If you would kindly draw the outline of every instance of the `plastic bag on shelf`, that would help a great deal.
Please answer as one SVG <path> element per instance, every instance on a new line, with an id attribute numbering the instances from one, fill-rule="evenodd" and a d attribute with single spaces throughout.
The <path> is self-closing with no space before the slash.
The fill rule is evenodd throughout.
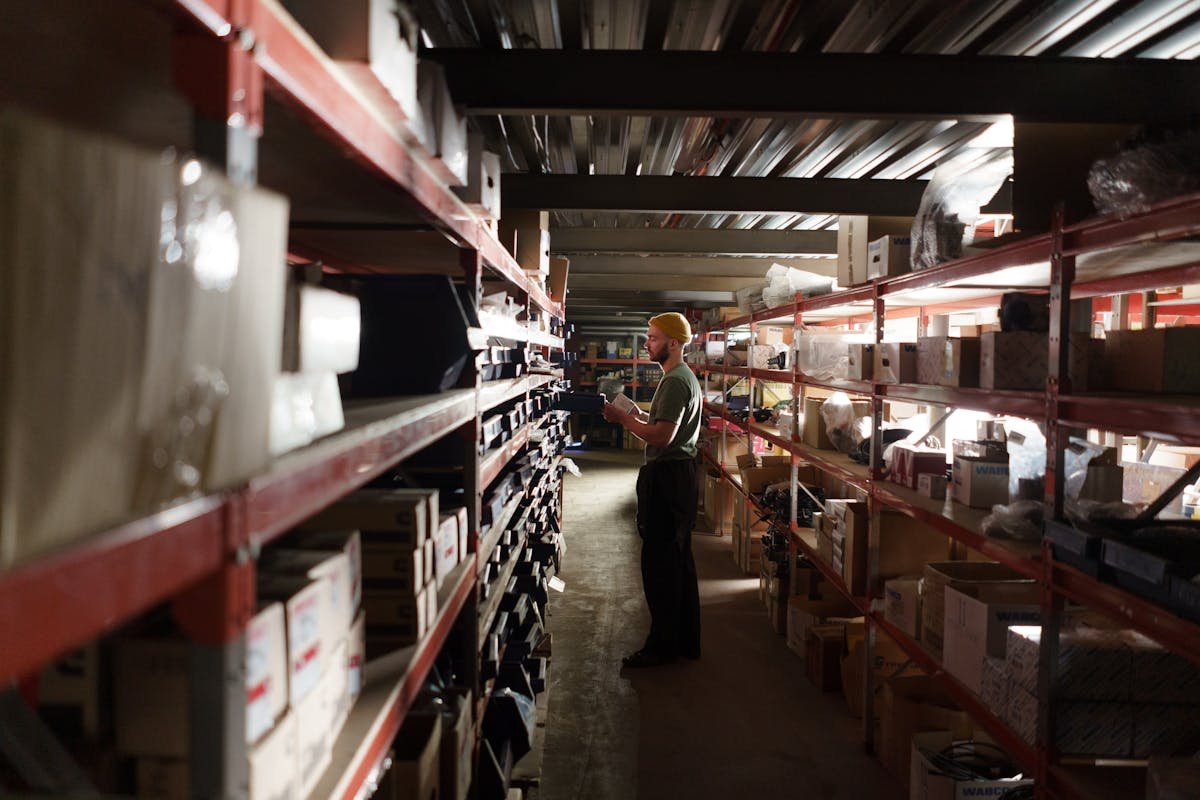
<path id="1" fill-rule="evenodd" d="M 866 340 L 866 334 L 814 334 L 807 331 L 797 331 L 793 341 L 794 362 L 803 373 L 816 380 L 846 379 L 848 373 L 848 343 Z"/>
<path id="2" fill-rule="evenodd" d="M 982 159 L 973 151 L 950 160 L 938 166 L 923 194 L 911 233 L 912 244 L 911 257 L 913 270 L 925 269 L 961 257 L 964 240 L 972 232 L 980 213 L 980 208 L 989 202 L 1013 171 L 1012 151 L 1003 150 Z"/>
<path id="3" fill-rule="evenodd" d="M 1032 480 L 1044 478 L 1046 461 L 1046 440 L 1037 424 L 1029 420 L 1017 419 L 1010 419 L 1006 421 L 1007 435 L 1007 449 L 1009 461 L 1009 489 L 1010 497 L 1019 497 L 1020 480 Z"/>
<path id="4" fill-rule="evenodd" d="M 766 307 L 762 305 L 762 292 L 769 284 L 760 282 L 738 290 L 735 293 L 736 302 L 740 312 L 744 314 L 749 314 Z"/>
<path id="5" fill-rule="evenodd" d="M 1087 185 L 1096 209 L 1102 214 L 1115 213 L 1123 217 L 1148 210 L 1154 203 L 1177 196 L 1200 191 L 1200 130 L 1169 135 L 1160 141 L 1138 143 L 1112 157 L 1097 160 L 1089 171 Z"/>
<path id="6" fill-rule="evenodd" d="M 992 507 L 992 513 L 982 520 L 982 531 L 988 538 L 1009 539 L 1018 541 L 1037 542 L 1042 538 L 1044 503 L 1039 500 L 1020 500 L 1007 505 L 996 505 Z"/>
<path id="7" fill-rule="evenodd" d="M 1135 519 L 1140 509 L 1135 505 L 1124 502 L 1115 502 L 1103 503 L 1091 500 L 1076 500 L 1067 498 L 1064 503 L 1064 511 L 1067 519 L 1076 524 L 1115 519 Z"/>
<path id="8" fill-rule="evenodd" d="M 1088 474 L 1088 467 L 1093 460 L 1101 457 L 1113 449 L 1106 446 L 1093 443 L 1073 436 L 1065 450 L 1064 472 L 1065 476 L 1065 497 L 1073 499 L 1078 498 Z"/>
<path id="9" fill-rule="evenodd" d="M 834 278 L 782 265 L 775 263 L 769 268 L 766 274 L 768 284 L 763 290 L 763 300 L 766 308 L 771 308 L 791 302 L 795 295 L 799 293 L 808 296 L 827 293 L 832 290 Z"/>
<path id="10" fill-rule="evenodd" d="M 820 406 L 820 413 L 826 427 L 828 437 L 837 450 L 848 453 L 857 449 L 858 443 L 854 437 L 856 419 L 853 405 L 848 395 L 842 392 L 835 392 Z"/>

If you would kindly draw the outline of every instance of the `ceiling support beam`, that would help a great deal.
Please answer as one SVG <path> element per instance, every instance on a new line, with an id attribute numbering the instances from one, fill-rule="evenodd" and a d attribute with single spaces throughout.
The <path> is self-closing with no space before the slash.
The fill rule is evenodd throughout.
<path id="1" fill-rule="evenodd" d="M 661 256 L 695 254 L 706 254 L 726 256 L 769 256 L 820 255 L 835 254 L 837 249 L 837 231 L 725 229 L 647 228 L 581 228 L 552 228 L 551 233 L 551 249 L 552 253 L 578 256 L 584 254 L 639 254 Z"/>
<path id="2" fill-rule="evenodd" d="M 705 176 L 660 176 L 521 174 L 505 174 L 501 183 L 503 208 L 569 211 L 621 211 L 639 213 L 692 213 L 719 214 L 792 213 L 915 216 L 927 181 L 820 178 L 776 178 Z M 1011 188 L 1006 184 L 984 211 L 991 213 L 1007 213 L 1011 208 Z"/>
<path id="3" fill-rule="evenodd" d="M 729 277 L 750 281 L 762 279 L 773 263 L 824 275 L 833 275 L 836 271 L 836 260 L 831 258 L 815 259 L 705 256 L 646 256 L 625 254 L 621 255 L 570 255 L 570 285 L 575 287 L 578 276 L 603 276 L 628 277 L 649 274 L 682 276 Z M 555 252 L 552 238 L 552 253 Z"/>
<path id="4" fill-rule="evenodd" d="M 1181 120 L 1200 111 L 1200 61 L 956 55 L 657 51 L 492 49 L 431 49 L 421 55 L 443 63 L 454 99 L 472 114 L 625 115 L 751 117 L 972 119 L 987 120 L 1009 113 L 1028 122 L 1140 122 Z"/>

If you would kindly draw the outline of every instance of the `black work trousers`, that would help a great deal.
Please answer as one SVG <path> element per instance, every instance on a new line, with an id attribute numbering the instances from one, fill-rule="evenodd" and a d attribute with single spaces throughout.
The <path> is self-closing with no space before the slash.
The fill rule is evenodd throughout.
<path id="1" fill-rule="evenodd" d="M 641 565 L 644 591 L 651 618 L 651 627 L 644 648 L 648 652 L 666 657 L 683 656 L 696 659 L 700 654 L 700 613 L 697 574 L 691 544 L 692 531 L 696 519 L 698 498 L 695 461 L 690 460 L 649 462 L 640 469 L 637 485 L 638 511 L 638 530 L 642 540 Z"/>

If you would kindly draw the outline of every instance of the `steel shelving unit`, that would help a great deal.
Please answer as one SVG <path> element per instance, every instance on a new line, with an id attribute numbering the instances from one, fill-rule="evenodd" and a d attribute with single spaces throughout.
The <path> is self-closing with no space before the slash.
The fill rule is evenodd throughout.
<path id="1" fill-rule="evenodd" d="M 185 633 L 224 664 L 235 664 L 244 651 L 245 626 L 255 610 L 255 564 L 260 548 L 305 519 L 450 434 L 463 436 L 469 522 L 468 552 L 439 594 L 439 614 L 420 643 L 367 664 L 364 691 L 335 747 L 334 765 L 325 773 L 314 797 L 359 797 L 377 776 L 395 735 L 440 651 L 458 630 L 475 642 L 479 595 L 480 502 L 483 491 L 529 443 L 528 426 L 491 454 L 478 455 L 481 414 L 552 383 L 554 375 L 530 374 L 513 380 L 482 383 L 477 373 L 459 388 L 437 395 L 347 404 L 345 430 L 275 460 L 267 470 L 221 492 L 184 500 L 0 574 L 0 641 L 20 645 L 0 648 L 0 680 L 11 687 L 52 660 L 167 602 Z M 521 302 L 527 317 L 563 317 L 564 309 L 531 280 L 497 239 L 490 222 L 477 216 L 435 175 L 426 156 L 358 89 L 276 0 L 167 0 L 157 9 L 171 25 L 175 88 L 191 103 L 197 121 L 216 120 L 221 141 L 196 140 L 200 155 L 226 168 L 233 178 L 254 183 L 259 160 L 259 142 L 274 144 L 264 110 L 268 100 L 297 117 L 308 134 L 345 159 L 354 180 L 381 181 L 433 235 L 434 261 L 466 284 L 478 303 L 484 284 L 503 286 Z M 237 796 L 244 791 L 244 727 L 235 708 L 244 704 L 244 689 L 215 673 L 192 691 L 215 701 L 211 728 L 223 735 L 192 743 L 192 774 L 203 774 L 205 794 Z M 480 333 L 520 341 L 542 352 L 563 349 L 564 341 L 533 322 L 488 320 Z M 320 260 L 333 271 L 379 271 L 376 265 L 348 263 L 297 240 L 288 249 L 295 260 Z M 421 271 L 421 262 L 396 271 Z"/>
<path id="2" fill-rule="evenodd" d="M 885 400 L 967 409 L 1040 420 L 1047 426 L 1048 456 L 1046 486 L 1047 517 L 1062 519 L 1063 452 L 1069 428 L 1096 429 L 1191 445 L 1200 443 L 1200 398 L 1151 397 L 1115 392 L 1074 393 L 1064 375 L 1071 300 L 1136 292 L 1200 281 L 1200 252 L 1195 243 L 1179 241 L 1200 233 L 1200 194 L 1166 201 L 1141 214 L 1095 218 L 1066 227 L 1057 218 L 1050 233 L 1018 239 L 957 261 L 819 297 L 796 297 L 792 303 L 732 319 L 699 334 L 702 343 L 713 332 L 728 341 L 730 331 L 757 333 L 758 325 L 831 326 L 875 322 L 876 342 L 881 342 L 884 319 L 953 312 L 995 304 L 1000 292 L 1025 288 L 1049 290 L 1051 314 L 1050 374 L 1045 391 L 999 391 L 847 380 L 815 380 L 796 369 L 782 373 L 723 364 L 691 366 L 700 376 L 734 376 L 753 381 L 782 379 L 792 385 L 795 419 L 807 388 L 840 391 L 870 399 L 878 432 Z M 798 428 L 790 437 L 757 423 L 737 423 L 720 404 L 706 403 L 707 410 L 792 456 L 793 465 L 809 464 L 856 489 L 872 510 L 871 541 L 879 541 L 879 511 L 897 511 L 924 522 L 963 544 L 1041 584 L 1046 641 L 1055 641 L 1065 601 L 1081 604 L 1142 632 L 1177 653 L 1200 665 L 1200 626 L 1153 603 L 1053 559 L 1051 548 L 994 540 L 983 535 L 980 524 L 986 512 L 927 497 L 884 479 L 881 448 L 876 440 L 871 465 L 856 464 L 840 453 L 809 448 L 801 442 Z M 799 528 L 791 521 L 791 542 L 860 610 L 875 629 L 889 636 L 925 671 L 938 677 L 946 692 L 1037 779 L 1039 796 L 1061 798 L 1125 797 L 1129 786 L 1144 785 L 1144 770 L 1062 763 L 1048 742 L 1053 704 L 1048 701 L 1055 678 L 1048 646 L 1042 647 L 1039 741 L 1035 747 L 1025 742 L 917 643 L 883 619 L 877 607 L 879 578 L 868 580 L 868 596 L 851 598 L 840 575 L 819 557 L 810 529 Z M 872 692 L 866 691 L 864 720 L 871 717 Z M 864 723 L 864 737 L 871 748 L 872 725 Z M 720 474 L 737 485 L 722 467 Z"/>

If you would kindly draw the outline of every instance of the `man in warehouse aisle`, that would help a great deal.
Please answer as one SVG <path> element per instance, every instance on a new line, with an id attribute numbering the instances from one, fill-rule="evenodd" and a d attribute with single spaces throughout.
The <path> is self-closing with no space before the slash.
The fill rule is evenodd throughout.
<path id="1" fill-rule="evenodd" d="M 650 318 L 645 345 L 651 360 L 662 366 L 663 375 L 647 412 L 628 413 L 606 402 L 603 414 L 608 421 L 618 423 L 646 442 L 646 458 L 637 478 L 637 528 L 642 540 L 641 565 L 644 591 L 651 618 L 650 631 L 642 648 L 622 661 L 626 668 L 644 668 L 669 663 L 679 657 L 700 658 L 700 615 L 697 574 L 690 540 L 697 512 L 696 447 L 701 421 L 702 393 L 696 377 L 682 359 L 683 348 L 693 336 L 687 319 L 674 311 Z"/>

